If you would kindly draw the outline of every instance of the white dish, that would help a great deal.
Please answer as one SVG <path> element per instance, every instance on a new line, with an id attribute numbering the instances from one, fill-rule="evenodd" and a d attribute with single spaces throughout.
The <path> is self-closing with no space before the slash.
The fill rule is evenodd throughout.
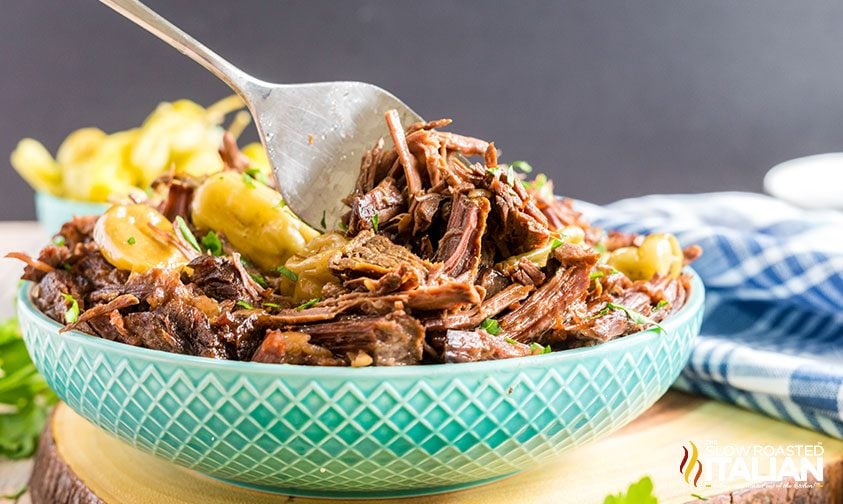
<path id="1" fill-rule="evenodd" d="M 805 208 L 823 209 L 843 209 L 843 152 L 836 152 L 809 156 L 794 159 L 778 164 L 768 171 L 764 179 L 764 188 L 767 193 L 775 197 Z"/>

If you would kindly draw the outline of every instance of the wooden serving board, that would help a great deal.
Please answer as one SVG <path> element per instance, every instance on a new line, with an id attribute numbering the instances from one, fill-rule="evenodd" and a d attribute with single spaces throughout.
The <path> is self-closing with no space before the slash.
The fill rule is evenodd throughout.
<path id="1" fill-rule="evenodd" d="M 405 499 L 372 501 L 408 504 L 443 502 L 454 504 L 474 502 L 520 503 L 602 503 L 606 494 L 619 492 L 645 475 L 651 477 L 661 503 L 696 501 L 695 494 L 707 497 L 709 503 L 734 502 L 843 502 L 843 441 L 838 440 L 728 405 L 676 392 L 670 392 L 641 417 L 611 436 L 571 452 L 557 462 L 484 486 L 447 494 Z M 273 502 L 334 503 L 339 501 L 285 497 L 245 489 L 225 484 L 142 453 L 100 430 L 62 404 L 57 407 L 42 438 L 30 486 L 33 503 L 96 502 L 123 503 L 268 503 Z M 715 440 L 720 445 L 815 445 L 820 442 L 824 449 L 824 483 L 812 488 L 748 488 L 748 481 L 719 481 L 709 487 L 696 487 L 685 482 L 679 469 L 684 447 L 691 440 Z"/>

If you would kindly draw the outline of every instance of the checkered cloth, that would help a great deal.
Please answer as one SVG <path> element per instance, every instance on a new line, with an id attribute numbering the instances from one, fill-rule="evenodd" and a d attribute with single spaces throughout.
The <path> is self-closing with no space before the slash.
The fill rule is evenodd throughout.
<path id="1" fill-rule="evenodd" d="M 706 316 L 690 360 L 675 387 L 730 402 L 843 439 L 843 212 L 802 210 L 766 196 L 744 193 L 718 193 L 695 195 L 658 195 L 624 200 L 601 208 L 584 203 L 579 206 L 594 223 L 604 228 L 633 232 L 661 231 L 675 233 L 682 244 L 701 244 L 705 253 L 693 266 L 707 287 Z"/>

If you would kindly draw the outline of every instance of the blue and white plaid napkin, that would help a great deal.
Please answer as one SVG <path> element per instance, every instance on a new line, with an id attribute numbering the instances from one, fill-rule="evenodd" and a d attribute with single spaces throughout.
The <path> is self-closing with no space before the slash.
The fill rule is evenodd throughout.
<path id="1" fill-rule="evenodd" d="M 843 212 L 802 210 L 770 197 L 746 193 L 716 193 L 695 195 L 656 195 L 620 201 L 604 207 L 580 204 L 588 217 L 601 227 L 631 232 L 665 231 L 676 234 L 683 246 L 696 243 L 704 248 L 703 256 L 693 265 L 707 287 L 707 307 L 702 330 L 688 365 L 674 386 L 735 404 L 843 439 Z"/>

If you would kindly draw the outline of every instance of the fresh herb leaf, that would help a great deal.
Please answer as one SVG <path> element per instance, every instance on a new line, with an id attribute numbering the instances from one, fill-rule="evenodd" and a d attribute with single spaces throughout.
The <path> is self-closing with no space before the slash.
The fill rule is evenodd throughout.
<path id="1" fill-rule="evenodd" d="M 184 238 L 197 252 L 201 252 L 201 249 L 195 237 L 189 228 L 186 222 L 181 216 L 176 216 L 175 221 L 180 233 Z"/>
<path id="2" fill-rule="evenodd" d="M 263 288 L 267 288 L 268 284 L 266 280 L 261 274 L 257 273 L 249 273 L 249 275 L 257 284 Z"/>
<path id="3" fill-rule="evenodd" d="M 614 311 L 622 311 L 625 313 L 629 320 L 638 325 L 652 325 L 656 327 L 662 332 L 666 332 L 662 326 L 652 319 L 632 309 L 619 304 L 608 302 L 605 307 Z"/>
<path id="4" fill-rule="evenodd" d="M 509 337 L 504 337 L 504 341 L 508 343 L 513 345 L 517 345 L 518 343 L 517 341 Z"/>
<path id="5" fill-rule="evenodd" d="M 133 236 L 132 236 L 127 239 L 127 243 L 130 245 L 135 245 L 136 243 L 136 238 Z"/>
<path id="6" fill-rule="evenodd" d="M 68 308 L 65 312 L 65 324 L 71 324 L 77 321 L 80 314 L 79 306 L 77 300 L 70 294 L 63 294 L 62 295 L 68 304 Z"/>
<path id="7" fill-rule="evenodd" d="M 595 251 L 601 254 L 605 254 L 607 251 L 606 246 L 602 242 L 598 242 L 593 247 Z"/>
<path id="8" fill-rule="evenodd" d="M 320 223 L 321 227 L 323 231 L 327 229 L 326 218 L 326 210 L 323 210 L 323 211 Z"/>
<path id="9" fill-rule="evenodd" d="M 659 301 L 654 309 L 655 310 L 660 310 L 667 306 L 669 304 L 667 300 L 663 299 Z"/>
<path id="10" fill-rule="evenodd" d="M 265 175 L 258 168 L 249 168 L 245 170 L 245 174 L 252 178 L 252 179 L 260 182 L 265 185 L 269 185 L 269 182 Z"/>
<path id="11" fill-rule="evenodd" d="M 551 243 L 551 252 L 553 251 L 557 248 L 564 244 L 563 240 L 559 238 L 554 238 L 552 242 Z"/>
<path id="12" fill-rule="evenodd" d="M 275 303 L 267 302 L 266 302 L 262 304 L 263 307 L 272 308 L 280 308 L 280 305 Z"/>
<path id="13" fill-rule="evenodd" d="M 246 301 L 242 300 L 241 300 L 236 301 L 236 306 L 249 310 L 255 309 L 253 308 L 255 307 Z"/>
<path id="14" fill-rule="evenodd" d="M 0 323 L 0 406 L 0 458 L 19 459 L 26 458 L 32 455 L 36 449 L 39 435 L 43 428 L 52 405 L 58 401 L 31 361 L 16 320 L 10 319 Z"/>
<path id="15" fill-rule="evenodd" d="M 597 279 L 604 277 L 604 273 L 601 271 L 594 271 L 590 273 L 589 278 L 590 279 L 592 280 Z"/>
<path id="16" fill-rule="evenodd" d="M 60 235 L 57 235 L 53 237 L 52 242 L 54 245 L 59 246 L 64 246 L 66 242 L 64 237 Z"/>
<path id="17" fill-rule="evenodd" d="M 625 493 L 613 494 L 605 497 L 603 504 L 658 504 L 658 500 L 653 494 L 653 485 L 652 481 L 649 477 L 645 477 L 637 482 L 630 485 Z"/>
<path id="18" fill-rule="evenodd" d="M 202 237 L 201 242 L 202 246 L 207 250 L 214 256 L 221 256 L 223 253 L 223 248 L 222 243 L 218 235 L 212 230 L 211 230 Z"/>
<path id="19" fill-rule="evenodd" d="M 341 221 L 338 223 L 338 227 L 341 231 L 345 232 L 348 232 L 348 225 L 345 223 Z"/>
<path id="20" fill-rule="evenodd" d="M 550 345 L 544 346 L 533 341 L 530 345 L 531 352 L 535 355 L 538 354 L 547 354 L 552 352 Z"/>
<path id="21" fill-rule="evenodd" d="M 322 298 L 314 298 L 310 300 L 303 303 L 296 307 L 296 310 L 304 310 L 304 309 L 312 307 L 318 303 L 321 299 Z"/>
<path id="22" fill-rule="evenodd" d="M 375 214 L 371 217 L 371 221 L 374 232 L 376 233 L 378 232 L 379 222 L 379 214 Z"/>
<path id="23" fill-rule="evenodd" d="M 251 189 L 255 189 L 256 187 L 255 182 L 256 182 L 255 178 L 250 175 L 246 172 L 245 171 L 242 175 L 242 179 L 245 185 Z"/>
<path id="24" fill-rule="evenodd" d="M 298 281 L 298 277 L 297 273 L 293 271 L 282 265 L 277 267 L 275 271 L 285 276 L 294 282 Z"/>
<path id="25" fill-rule="evenodd" d="M 481 322 L 480 327 L 488 333 L 492 335 L 496 335 L 500 334 L 501 330 L 499 324 L 495 319 L 487 318 Z"/>
<path id="26" fill-rule="evenodd" d="M 530 173 L 534 170 L 531 165 L 525 161 L 521 160 L 510 162 L 510 166 L 524 173 Z"/>

